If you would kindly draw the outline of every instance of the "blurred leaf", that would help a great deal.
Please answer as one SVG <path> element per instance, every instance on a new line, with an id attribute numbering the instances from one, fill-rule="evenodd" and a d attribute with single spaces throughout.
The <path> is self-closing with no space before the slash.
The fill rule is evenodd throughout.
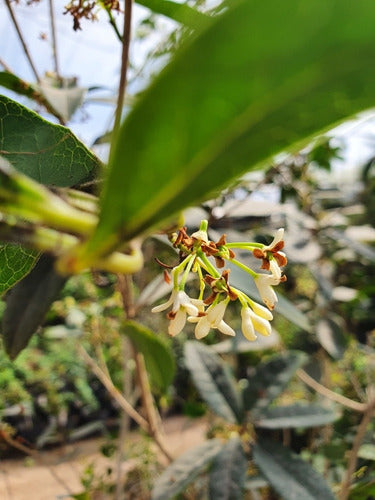
<path id="1" fill-rule="evenodd" d="M 69 129 L 48 122 L 32 111 L 5 96 L 0 96 L 0 118 L 2 126 L 0 140 L 0 154 L 10 162 L 16 169 L 43 184 L 66 187 L 75 185 L 91 179 L 100 165 L 100 161 L 73 134 Z"/>
<path id="2" fill-rule="evenodd" d="M 274 348 L 280 344 L 280 340 L 278 335 L 274 330 L 271 335 L 266 337 L 264 336 L 259 336 L 256 342 L 250 342 L 246 339 L 243 336 L 240 332 L 234 337 L 231 339 L 225 340 L 213 345 L 212 347 L 215 352 L 219 354 L 230 353 L 243 353 L 264 350 Z"/>
<path id="3" fill-rule="evenodd" d="M 195 480 L 196 476 L 204 470 L 212 461 L 222 447 L 222 443 L 218 440 L 209 440 L 203 444 L 190 450 L 181 456 L 170 465 L 161 475 L 157 480 L 151 494 L 151 500 L 168 500 L 173 498 L 180 493 L 190 484 Z"/>
<path id="4" fill-rule="evenodd" d="M 301 312 L 295 305 L 283 296 L 282 296 L 277 289 L 278 302 L 275 308 L 275 312 L 278 312 L 288 320 L 302 329 L 308 332 L 312 332 L 312 327 L 306 315 Z M 246 273 L 237 267 L 232 265 L 229 266 L 231 271 L 230 276 L 230 282 L 235 286 L 260 303 L 262 303 L 258 290 L 252 278 Z"/>
<path id="5" fill-rule="evenodd" d="M 292 404 L 294 405 L 283 406 L 279 406 L 272 408 L 266 408 L 259 414 L 255 424 L 258 427 L 272 429 L 292 428 L 301 427 L 305 428 L 325 425 L 334 421 L 338 418 L 338 415 L 331 411 L 322 407 L 312 404 Z"/>
<path id="6" fill-rule="evenodd" d="M 345 352 L 348 345 L 348 339 L 340 327 L 332 320 L 328 318 L 329 319 L 322 319 L 317 323 L 316 330 L 317 337 L 319 342 L 326 351 L 335 359 L 341 359 Z"/>
<path id="7" fill-rule="evenodd" d="M 373 82 L 375 50 L 373 24 L 375 5 L 371 0 L 359 0 L 352 2 L 317 0 L 303 4 L 298 0 L 289 0 L 287 4 L 274 0 L 263 2 L 236 0 L 203 30 L 182 45 L 172 60 L 138 101 L 126 118 L 115 141 L 109 163 L 109 172 L 102 196 L 102 214 L 97 230 L 82 251 L 82 261 L 92 260 L 160 223 L 183 208 L 207 198 L 227 184 L 233 178 L 268 161 L 273 155 L 287 148 L 294 151 L 306 144 L 312 135 L 374 104 Z"/>
<path id="8" fill-rule="evenodd" d="M 347 236 L 342 232 L 332 229 L 326 231 L 327 236 L 335 241 L 339 241 L 343 242 L 346 246 L 350 248 L 358 254 L 373 262 L 375 261 L 375 251 L 369 246 L 352 239 Z"/>
<path id="9" fill-rule="evenodd" d="M 42 255 L 29 274 L 21 281 L 14 286 L 7 294 L 5 298 L 6 306 L 2 321 L 2 333 L 5 349 L 10 358 L 13 359 L 25 348 L 31 337 L 44 320 L 45 315 L 53 301 L 57 298 L 60 291 L 66 282 L 67 278 L 57 274 L 54 269 L 54 258 L 47 255 Z"/>
<path id="10" fill-rule="evenodd" d="M 328 171 L 332 170 L 331 169 L 332 160 L 338 159 L 342 159 L 341 153 L 342 147 L 335 146 L 331 145 L 332 139 L 328 137 L 323 137 L 315 144 L 311 150 L 308 155 L 308 161 L 313 163 L 317 166 Z"/>
<path id="11" fill-rule="evenodd" d="M 185 355 L 185 363 L 190 372 L 192 378 L 201 396 L 215 413 L 230 422 L 240 422 L 242 418 L 242 411 L 240 399 L 236 390 L 233 377 L 229 373 L 227 367 L 220 357 L 209 347 L 197 341 L 188 341 L 185 345 L 184 351 Z"/>
<path id="12" fill-rule="evenodd" d="M 275 355 L 266 361 L 259 364 L 255 369 L 255 373 L 247 377 L 248 385 L 243 392 L 243 396 L 244 406 L 246 410 L 260 410 L 265 408 L 278 396 L 282 393 L 295 373 L 306 361 L 307 357 L 304 353 L 295 351 L 288 351 L 284 353 Z"/>
<path id="13" fill-rule="evenodd" d="M 368 460 L 374 460 L 375 462 L 375 444 L 363 444 L 360 448 L 358 454 L 359 457 Z"/>
<path id="14" fill-rule="evenodd" d="M 334 500 L 334 496 L 323 478 L 307 463 L 289 449 L 275 442 L 271 442 L 263 438 L 254 445 L 253 452 L 254 460 L 258 467 L 274 489 L 284 500 Z"/>
<path id="15" fill-rule="evenodd" d="M 375 478 L 370 479 L 370 481 L 367 477 L 364 481 L 361 481 L 352 486 L 350 491 L 349 500 L 373 500 L 375 497 Z"/>
<path id="16" fill-rule="evenodd" d="M 233 438 L 226 442 L 223 446 L 221 450 L 214 459 L 210 470 L 209 479 L 209 496 L 210 500 L 239 500 L 243 499 L 243 491 L 248 464 L 239 438 Z"/>
<path id="17" fill-rule="evenodd" d="M 175 373 L 175 363 L 173 354 L 170 348 L 153 332 L 141 324 L 134 321 L 125 321 L 122 332 L 129 337 L 137 350 L 143 354 L 147 370 L 150 376 L 151 382 L 153 386 L 161 391 L 165 392 L 171 383 Z"/>
<path id="18" fill-rule="evenodd" d="M 62 120 L 61 116 L 57 111 L 37 88 L 28 82 L 21 79 L 12 73 L 4 71 L 0 73 L 0 85 L 20 95 L 23 95 L 33 100 L 39 104 L 45 107 L 48 112 L 52 114 L 60 120 Z"/>
<path id="19" fill-rule="evenodd" d="M 22 247 L 22 246 L 14 244 L 0 244 L 0 294 L 2 294 L 25 276 L 31 269 L 34 265 L 38 255 L 36 251 L 30 250 Z"/>
<path id="20" fill-rule="evenodd" d="M 210 17 L 196 10 L 185 3 L 179 3 L 168 0 L 136 0 L 138 4 L 148 8 L 157 14 L 161 14 L 187 26 L 193 28 L 203 26 L 210 21 Z"/>

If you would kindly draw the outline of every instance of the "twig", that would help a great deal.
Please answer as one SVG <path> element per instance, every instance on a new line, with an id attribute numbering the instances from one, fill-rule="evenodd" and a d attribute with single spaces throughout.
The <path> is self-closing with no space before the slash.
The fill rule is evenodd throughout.
<path id="1" fill-rule="evenodd" d="M 60 74 L 58 61 L 57 50 L 57 41 L 56 37 L 55 20 L 53 2 L 53 0 L 49 0 L 50 22 L 51 26 L 52 42 L 52 47 L 53 57 L 55 69 L 56 76 L 60 79 Z"/>
<path id="2" fill-rule="evenodd" d="M 326 387 L 318 382 L 307 374 L 303 369 L 299 369 L 296 373 L 301 380 L 320 394 L 342 405 L 355 411 L 361 412 L 365 412 L 367 409 L 367 405 L 350 399 L 331 390 Z"/>
<path id="3" fill-rule="evenodd" d="M 126 89 L 127 77 L 127 72 L 129 57 L 129 52 L 131 29 L 132 4 L 132 0 L 125 0 L 124 26 L 124 30 L 122 40 L 122 50 L 121 67 L 120 78 L 117 103 L 114 126 L 114 136 L 116 136 L 121 120 L 124 98 Z"/>
<path id="4" fill-rule="evenodd" d="M 375 412 L 375 398 L 367 404 L 361 421 L 358 427 L 356 435 L 353 442 L 353 446 L 350 452 L 348 461 L 348 465 L 342 485 L 341 490 L 339 496 L 339 500 L 346 500 L 349 496 L 350 491 L 350 487 L 352 480 L 353 475 L 356 469 L 359 449 L 365 436 L 368 424 L 370 423 Z"/>
<path id="5" fill-rule="evenodd" d="M 10 73 L 12 73 L 12 71 L 8 65 L 4 62 L 2 58 L 0 58 L 0 64 L 4 69 L 6 71 Z"/>
<path id="6" fill-rule="evenodd" d="M 107 13 L 109 18 L 109 22 L 113 28 L 117 37 L 121 43 L 123 42 L 123 38 L 118 29 L 116 22 L 114 18 L 111 10 L 109 7 L 105 7 L 105 9 Z"/>
<path id="7" fill-rule="evenodd" d="M 145 432 L 150 433 L 150 428 L 148 422 L 139 414 L 114 385 L 112 381 L 91 357 L 83 347 L 82 345 L 78 345 L 78 350 L 93 372 L 102 383 L 108 391 L 113 398 L 119 405 Z"/>
<path id="8" fill-rule="evenodd" d="M 21 31 L 17 21 L 14 14 L 12 7 L 10 3 L 10 0 L 5 0 L 5 1 L 7 7 L 14 26 L 17 32 L 18 36 L 23 48 L 25 54 L 27 58 L 31 68 L 38 83 L 40 83 L 40 78 L 37 71 L 30 54 L 26 43 L 24 39 Z"/>

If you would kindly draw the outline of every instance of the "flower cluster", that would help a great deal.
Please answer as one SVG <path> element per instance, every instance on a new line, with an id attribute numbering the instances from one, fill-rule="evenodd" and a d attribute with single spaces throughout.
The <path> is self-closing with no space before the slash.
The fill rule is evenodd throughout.
<path id="1" fill-rule="evenodd" d="M 168 301 L 153 308 L 151 312 L 155 313 L 170 309 L 166 316 L 170 320 L 168 331 L 171 336 L 177 335 L 184 327 L 187 321 L 195 324 L 195 335 L 197 339 L 204 338 L 213 328 L 229 336 L 235 336 L 235 331 L 223 320 L 228 303 L 239 300 L 241 304 L 241 325 L 244 336 L 251 341 L 257 340 L 257 333 L 266 336 L 271 333 L 272 312 L 277 301 L 277 297 L 273 287 L 286 280 L 281 269 L 287 264 L 286 256 L 282 251 L 284 244 L 283 237 L 284 229 L 279 229 L 270 245 L 251 242 L 242 242 L 226 243 L 226 236 L 222 235 L 216 243 L 208 239 L 207 230 L 207 221 L 202 221 L 199 230 L 189 236 L 185 227 L 170 236 L 173 246 L 179 250 L 179 263 L 171 269 L 173 289 Z M 226 261 L 238 266 L 249 274 L 253 278 L 262 299 L 267 307 L 259 304 L 242 292 L 229 284 L 229 269 L 223 269 Z M 261 268 L 270 273 L 258 273 L 236 259 L 234 249 L 249 250 L 257 258 L 262 260 Z M 200 283 L 200 292 L 198 298 L 190 298 L 185 291 L 186 281 L 191 272 L 196 273 Z M 169 273 L 165 270 L 165 280 L 170 281 Z"/>

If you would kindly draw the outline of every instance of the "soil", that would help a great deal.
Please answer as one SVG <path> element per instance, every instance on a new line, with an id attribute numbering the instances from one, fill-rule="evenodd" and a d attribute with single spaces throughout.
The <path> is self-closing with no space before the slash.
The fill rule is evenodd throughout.
<path id="1" fill-rule="evenodd" d="M 82 486 L 80 481 L 83 472 L 88 464 L 95 462 L 95 471 L 105 471 L 108 466 L 113 466 L 113 459 L 106 458 L 98 451 L 105 439 L 95 438 L 67 445 L 54 450 L 42 451 L 40 455 L 40 460 L 30 459 L 17 459 L 1 460 L 0 465 L 0 500 L 62 500 L 71 498 L 71 494 L 82 492 Z M 168 419 L 164 425 L 165 436 L 168 448 L 175 458 L 179 455 L 204 441 L 207 430 L 207 422 L 203 419 L 196 419 L 192 420 L 185 417 L 176 416 Z M 123 463 L 123 471 L 125 475 L 134 465 L 134 459 Z M 131 432 L 128 437 L 128 443 L 139 441 L 139 433 Z"/>

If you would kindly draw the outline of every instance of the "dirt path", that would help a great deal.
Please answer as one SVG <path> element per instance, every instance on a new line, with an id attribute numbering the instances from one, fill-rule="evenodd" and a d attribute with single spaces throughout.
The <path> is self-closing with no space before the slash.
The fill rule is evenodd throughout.
<path id="1" fill-rule="evenodd" d="M 80 482 L 80 478 L 86 466 L 90 463 L 95 462 L 95 470 L 104 470 L 109 466 L 113 466 L 113 459 L 107 459 L 97 451 L 104 440 L 97 438 L 76 443 L 50 451 L 41 452 L 43 465 L 37 464 L 27 465 L 31 461 L 27 459 L 13 460 L 1 460 L 0 465 L 0 500 L 61 500 L 70 498 L 69 493 L 77 493 L 83 490 Z M 207 424 L 203 419 L 191 420 L 185 417 L 173 417 L 166 421 L 164 427 L 168 446 L 174 456 L 178 456 L 185 451 L 195 446 L 204 440 L 207 428 Z M 139 438 L 133 431 L 129 436 L 129 443 L 134 442 Z M 133 466 L 132 461 L 124 462 L 124 473 Z"/>

